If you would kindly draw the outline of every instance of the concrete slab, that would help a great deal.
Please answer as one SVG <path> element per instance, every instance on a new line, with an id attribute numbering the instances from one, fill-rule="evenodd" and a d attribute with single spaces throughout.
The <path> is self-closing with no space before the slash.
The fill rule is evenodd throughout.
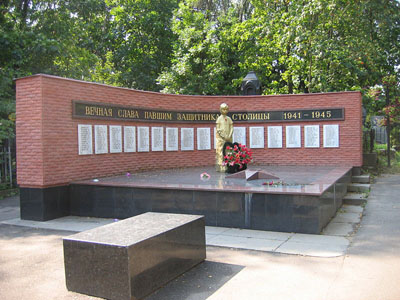
<path id="1" fill-rule="evenodd" d="M 358 213 L 362 213 L 364 209 L 362 206 L 354 205 L 343 205 L 340 210 L 340 212 L 345 212 Z"/>
<path id="2" fill-rule="evenodd" d="M 349 241 L 347 241 L 347 244 L 339 244 L 333 243 L 329 244 L 321 243 L 310 243 L 293 241 L 289 240 L 289 241 L 281 245 L 276 251 L 277 252 L 287 254 L 292 254 L 308 256 L 325 257 L 336 257 L 344 255 L 349 245 Z"/>
<path id="3" fill-rule="evenodd" d="M 244 237 L 240 236 L 230 236 L 220 235 L 215 238 L 210 240 L 209 246 L 217 246 L 235 248 L 239 249 L 243 249 L 263 251 L 267 251 L 272 252 L 280 246 L 284 242 L 276 240 L 270 240 Z"/>
<path id="4" fill-rule="evenodd" d="M 294 234 L 294 236 L 290 238 L 288 242 L 294 242 L 308 244 L 318 244 L 331 246 L 334 245 L 341 245 L 348 246 L 349 242 L 349 240 L 343 237 L 332 236 L 322 235 L 300 234 Z"/>
<path id="5" fill-rule="evenodd" d="M 34 228 L 47 229 L 68 231 L 75 232 L 79 232 L 91 229 L 111 223 L 117 221 L 112 219 L 93 218 L 87 217 L 68 216 L 60 218 L 51 220 L 44 222 L 36 221 L 22 220 L 19 218 L 3 221 L 0 223 L 11 225 L 21 226 Z"/>
<path id="6" fill-rule="evenodd" d="M 347 188 L 349 192 L 364 192 L 366 193 L 370 191 L 370 184 L 358 183 L 350 183 L 352 184 L 348 184 Z"/>
<path id="7" fill-rule="evenodd" d="M 344 196 L 343 200 L 343 204 L 350 205 L 357 205 L 359 206 L 364 204 L 367 202 L 366 195 L 367 194 L 359 193 L 348 193 Z"/>
<path id="8" fill-rule="evenodd" d="M 352 176 L 352 182 L 355 183 L 370 183 L 370 175 L 361 175 L 357 176 Z"/>
<path id="9" fill-rule="evenodd" d="M 323 233 L 324 235 L 337 236 L 342 236 L 344 237 L 349 236 L 354 232 L 354 228 L 355 224 L 351 223 L 336 223 L 332 222 L 324 229 Z"/>
<path id="10" fill-rule="evenodd" d="M 222 227 L 206 226 L 205 225 L 205 230 L 206 234 L 211 234 L 215 235 L 216 234 L 220 234 L 230 229 L 231 228 Z"/>
<path id="11" fill-rule="evenodd" d="M 206 245 L 212 244 L 211 243 L 211 241 L 214 239 L 218 238 L 218 235 L 208 234 L 206 234 Z"/>
<path id="12" fill-rule="evenodd" d="M 213 246 L 233 248 L 262 251 L 307 255 L 310 253 L 314 256 L 319 256 L 319 252 L 324 258 L 327 254 L 324 252 L 314 250 L 316 244 L 332 247 L 335 243 L 340 249 L 334 248 L 335 254 L 334 256 L 338 256 L 341 250 L 343 245 L 348 245 L 347 240 L 343 240 L 333 235 L 340 235 L 330 231 L 331 236 L 323 235 L 301 234 L 279 232 L 263 231 L 218 227 L 206 226 L 206 245 Z M 48 229 L 75 232 L 79 232 L 91 229 L 117 221 L 119 220 L 96 218 L 70 216 L 44 222 L 23 220 L 17 218 L 0 222 L 4 224 L 43 229 Z M 295 244 L 296 247 L 280 247 L 288 242 L 300 243 L 300 246 Z"/>
<path id="13" fill-rule="evenodd" d="M 265 239 L 270 240 L 287 241 L 290 237 L 294 235 L 294 233 L 275 232 L 269 231 L 264 231 L 252 230 L 240 229 L 232 228 L 228 230 L 223 232 L 223 235 L 232 236 L 238 236 L 252 238 Z"/>
<path id="14" fill-rule="evenodd" d="M 344 213 L 339 213 L 334 217 L 336 218 L 332 219 L 331 223 L 359 223 L 361 220 L 361 213 L 357 213 L 348 212 Z"/>

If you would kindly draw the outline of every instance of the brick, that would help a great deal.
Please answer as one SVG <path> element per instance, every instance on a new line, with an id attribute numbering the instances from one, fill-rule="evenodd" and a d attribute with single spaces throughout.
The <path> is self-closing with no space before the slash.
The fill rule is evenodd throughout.
<path id="1" fill-rule="evenodd" d="M 359 92 L 348 92 L 290 95 L 254 96 L 249 97 L 235 96 L 201 96 L 171 95 L 120 88 L 45 75 L 37 75 L 17 80 L 17 155 L 18 183 L 22 186 L 50 186 L 67 183 L 74 180 L 119 174 L 133 170 L 155 169 L 160 167 L 157 161 L 164 160 L 163 168 L 213 165 L 215 160 L 213 130 L 214 124 L 170 124 L 143 122 L 72 119 L 72 100 L 80 100 L 129 106 L 145 107 L 151 109 L 214 111 L 218 111 L 220 103 L 227 102 L 232 111 L 243 111 L 249 107 L 253 110 L 305 109 L 329 107 L 345 107 L 345 121 L 274 123 L 263 124 L 257 123 L 239 124 L 244 127 L 264 126 L 266 149 L 254 149 L 254 163 L 283 165 L 288 164 L 306 165 L 325 164 L 339 164 L 351 166 L 358 166 L 362 165 L 361 96 Z M 86 156 L 78 156 L 77 130 L 78 124 L 162 127 L 178 127 L 180 146 L 180 128 L 191 127 L 196 129 L 202 127 L 211 128 L 211 150 L 203 151 L 187 151 L 107 154 Z M 340 148 L 330 149 L 323 148 L 323 124 L 340 124 Z M 301 125 L 302 148 L 287 149 L 285 145 L 285 129 L 286 125 Z M 304 126 L 320 124 L 320 149 L 304 148 Z M 267 149 L 267 126 L 283 126 L 283 149 Z M 197 145 L 195 129 L 194 143 L 196 150 Z M 247 129 L 247 141 L 249 141 L 249 130 Z"/>

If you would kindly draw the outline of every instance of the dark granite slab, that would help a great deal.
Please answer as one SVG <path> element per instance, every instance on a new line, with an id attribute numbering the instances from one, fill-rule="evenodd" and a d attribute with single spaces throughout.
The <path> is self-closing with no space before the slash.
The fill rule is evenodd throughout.
<path id="1" fill-rule="evenodd" d="M 124 218 L 150 211 L 155 212 L 191 214 L 204 215 L 206 225 L 262 230 L 319 234 L 341 206 L 343 197 L 347 191 L 347 185 L 351 180 L 351 167 L 296 167 L 256 166 L 260 168 L 278 174 L 280 178 L 278 182 L 272 179 L 257 179 L 248 181 L 244 178 L 229 178 L 225 173 L 218 173 L 210 169 L 196 168 L 177 170 L 147 172 L 121 176 L 102 178 L 95 180 L 87 180 L 70 184 L 71 215 L 113 218 Z M 209 172 L 210 176 L 209 180 L 202 180 L 199 175 L 205 171 Z M 101 198 L 99 194 L 106 195 Z"/>
<path id="2" fill-rule="evenodd" d="M 61 186 L 44 188 L 20 188 L 20 213 L 21 219 L 27 220 L 44 221 L 50 220 L 68 215 L 70 211 L 69 204 L 69 185 L 65 186 Z"/>
<path id="3" fill-rule="evenodd" d="M 63 239 L 66 282 L 68 290 L 103 298 L 119 300 L 128 299 L 140 299 L 148 295 L 163 285 L 204 260 L 206 256 L 205 243 L 205 224 L 203 216 L 159 213 L 146 213 L 141 215 L 70 236 Z"/>
<path id="4" fill-rule="evenodd" d="M 70 184 L 105 186 L 124 187 L 150 189 L 190 190 L 195 191 L 228 192 L 256 193 L 279 194 L 294 194 L 320 196 L 342 177 L 351 171 L 352 167 L 348 166 L 269 166 L 262 165 L 258 166 L 250 166 L 246 172 L 249 173 L 271 173 L 280 179 L 272 179 L 259 178 L 249 181 L 245 179 L 237 178 L 230 178 L 230 175 L 223 173 L 216 172 L 214 166 L 206 167 L 165 170 L 151 171 L 139 173 L 129 173 L 129 176 L 124 175 L 84 180 L 73 182 Z M 211 177 L 207 180 L 203 180 L 199 175 L 206 171 Z M 271 182 L 284 182 L 284 185 L 272 185 L 264 184 Z"/>

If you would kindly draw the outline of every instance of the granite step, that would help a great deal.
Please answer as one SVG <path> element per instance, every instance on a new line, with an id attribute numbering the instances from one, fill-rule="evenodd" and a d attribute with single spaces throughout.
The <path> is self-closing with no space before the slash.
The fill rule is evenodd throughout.
<path id="1" fill-rule="evenodd" d="M 368 193 L 370 190 L 370 184 L 362 183 L 350 183 L 352 184 L 348 184 L 347 188 L 348 192 Z"/>
<path id="2" fill-rule="evenodd" d="M 367 201 L 367 195 L 363 193 L 348 193 L 344 196 L 343 200 L 343 204 L 350 205 L 362 205 L 366 203 Z"/>
<path id="3" fill-rule="evenodd" d="M 355 183 L 365 183 L 369 184 L 370 182 L 370 175 L 366 174 L 368 175 L 352 176 L 352 182 Z"/>

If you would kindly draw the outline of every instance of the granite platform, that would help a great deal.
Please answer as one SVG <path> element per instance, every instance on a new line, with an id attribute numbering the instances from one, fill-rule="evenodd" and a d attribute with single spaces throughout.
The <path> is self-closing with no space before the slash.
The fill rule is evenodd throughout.
<path id="1" fill-rule="evenodd" d="M 98 297 L 114 300 L 138 300 L 148 295 L 201 262 L 206 258 L 204 217 L 192 215 L 151 213 L 147 213 L 99 227 L 63 238 L 66 283 L 68 290 Z"/>
<path id="2" fill-rule="evenodd" d="M 206 225 L 210 226 L 240 228 L 273 231 L 319 234 L 328 223 L 342 204 L 342 199 L 347 192 L 347 184 L 351 182 L 351 167 L 336 166 L 251 166 L 247 171 L 252 172 L 259 171 L 275 175 L 278 179 L 264 179 L 246 180 L 246 178 L 227 178 L 226 174 L 217 172 L 211 167 L 205 167 L 134 173 L 111 177 L 97 178 L 70 183 L 70 194 L 69 211 L 70 215 L 79 216 L 122 219 L 152 211 L 157 212 L 205 215 Z M 203 173 L 207 173 L 210 178 L 204 178 Z"/>

